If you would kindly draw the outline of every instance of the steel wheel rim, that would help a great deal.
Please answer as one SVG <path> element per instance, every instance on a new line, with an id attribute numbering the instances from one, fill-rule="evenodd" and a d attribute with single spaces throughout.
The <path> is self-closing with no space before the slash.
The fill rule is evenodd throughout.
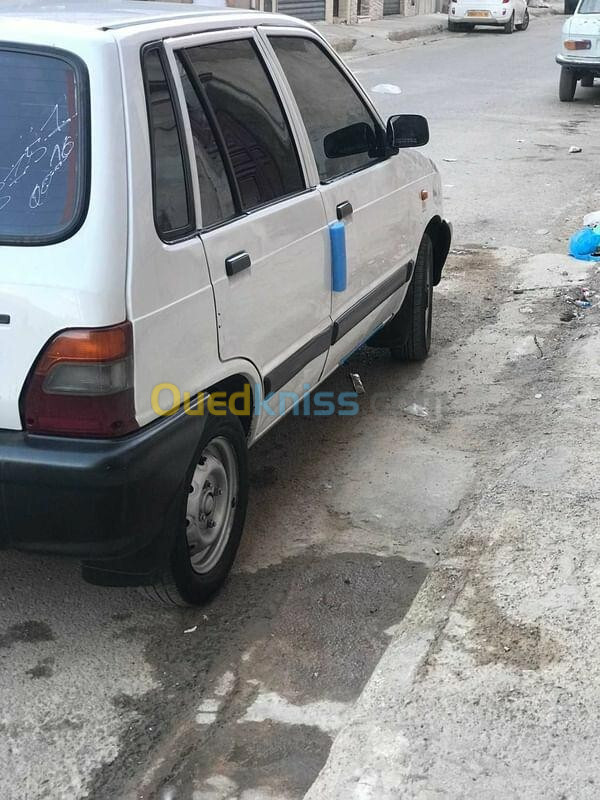
<path id="1" fill-rule="evenodd" d="M 230 442 L 222 437 L 216 437 L 204 449 L 192 476 L 187 500 L 186 517 L 186 532 L 190 561 L 193 571 L 199 574 L 205 574 L 211 571 L 219 561 L 229 541 L 235 515 L 238 490 L 238 464 L 235 452 Z"/>

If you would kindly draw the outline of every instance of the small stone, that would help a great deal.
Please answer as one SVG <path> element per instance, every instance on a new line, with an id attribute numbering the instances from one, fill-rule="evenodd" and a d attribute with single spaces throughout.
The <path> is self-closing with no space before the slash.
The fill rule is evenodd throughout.
<path id="1" fill-rule="evenodd" d="M 571 146 L 569 149 L 569 154 L 573 154 L 580 153 L 582 152 L 582 148 L 577 146 Z"/>

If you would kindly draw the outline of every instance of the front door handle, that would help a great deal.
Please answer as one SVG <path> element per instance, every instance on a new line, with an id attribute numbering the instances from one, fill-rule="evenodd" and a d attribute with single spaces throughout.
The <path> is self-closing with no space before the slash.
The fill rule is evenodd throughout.
<path id="1" fill-rule="evenodd" d="M 353 208 L 350 202 L 346 201 L 337 205 L 336 208 L 337 219 L 341 221 L 345 218 L 353 214 Z"/>
<path id="2" fill-rule="evenodd" d="M 226 272 L 228 276 L 232 276 L 238 274 L 238 273 L 251 267 L 251 259 L 248 253 L 244 251 L 226 257 L 225 264 Z"/>

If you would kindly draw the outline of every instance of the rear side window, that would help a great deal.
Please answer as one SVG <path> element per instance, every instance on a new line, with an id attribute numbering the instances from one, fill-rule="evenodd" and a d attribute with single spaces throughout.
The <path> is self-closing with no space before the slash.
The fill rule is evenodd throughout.
<path id="1" fill-rule="evenodd" d="M 156 45 L 145 51 L 143 57 L 143 67 L 149 119 L 152 159 L 155 225 L 161 238 L 171 242 L 194 229 L 191 197 L 191 193 L 186 166 L 180 126 L 176 114 L 171 87 L 161 55 Z"/>
<path id="2" fill-rule="evenodd" d="M 58 51 L 35 51 L 0 48 L 0 244 L 32 245 L 53 243 L 73 234 L 83 220 L 87 204 L 88 138 L 88 99 L 87 77 L 84 66 L 74 57 Z"/>
<path id="3" fill-rule="evenodd" d="M 182 66 L 181 77 L 189 118 L 194 147 L 194 152 L 200 190 L 202 225 L 205 229 L 232 218 L 236 212 L 226 165 L 213 128 L 210 123 L 206 113 L 206 106 L 200 101 L 201 87 L 195 82 L 198 87 L 198 95 L 195 91 L 189 76 Z"/>
<path id="4" fill-rule="evenodd" d="M 305 185 L 291 131 L 279 100 L 264 66 L 252 42 L 244 39 L 201 45 L 184 51 L 183 58 L 192 73 L 198 98 L 210 114 L 222 140 L 222 156 L 228 161 L 242 210 L 249 210 L 303 190 Z M 206 154 L 218 166 L 216 158 Z"/>

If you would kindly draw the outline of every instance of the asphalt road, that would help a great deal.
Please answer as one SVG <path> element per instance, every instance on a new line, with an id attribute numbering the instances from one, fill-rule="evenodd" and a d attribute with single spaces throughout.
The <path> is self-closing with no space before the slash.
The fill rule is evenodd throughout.
<path id="1" fill-rule="evenodd" d="M 9 553 L 0 561 L 0 659 L 2 695 L 0 721 L 0 797 L 10 800 L 150 800 L 300 800 L 324 766 L 334 737 L 351 716 L 353 705 L 426 579 L 484 489 L 482 479 L 501 467 L 504 437 L 519 424 L 511 398 L 523 389 L 523 375 L 513 385 L 505 370 L 514 318 L 506 317 L 504 335 L 488 333 L 512 293 L 512 266 L 538 253 L 565 252 L 565 236 L 576 227 L 583 212 L 598 207 L 598 112 L 600 87 L 579 90 L 576 104 L 557 102 L 558 70 L 553 59 L 563 18 L 534 19 L 528 31 L 510 37 L 491 31 L 441 37 L 439 41 L 413 44 L 390 54 L 351 61 L 367 89 L 394 82 L 402 94 L 373 95 L 384 113 L 417 112 L 429 116 L 432 135 L 427 151 L 440 163 L 449 215 L 455 223 L 454 251 L 436 298 L 435 354 L 426 366 L 398 366 L 382 351 L 362 351 L 353 361 L 367 388 L 359 417 L 326 419 L 290 417 L 251 452 L 252 498 L 245 540 L 234 575 L 222 595 L 203 611 L 155 608 L 132 590 L 105 590 L 82 583 L 76 563 Z M 414 401 L 431 409 L 427 421 L 408 416 L 401 410 Z M 348 376 L 339 370 L 326 388 L 346 388 Z M 485 360 L 478 356 L 476 342 L 481 332 L 487 347 Z M 525 344 L 518 354 L 534 359 L 537 353 Z M 583 154 L 568 155 L 572 143 L 583 147 Z"/>

